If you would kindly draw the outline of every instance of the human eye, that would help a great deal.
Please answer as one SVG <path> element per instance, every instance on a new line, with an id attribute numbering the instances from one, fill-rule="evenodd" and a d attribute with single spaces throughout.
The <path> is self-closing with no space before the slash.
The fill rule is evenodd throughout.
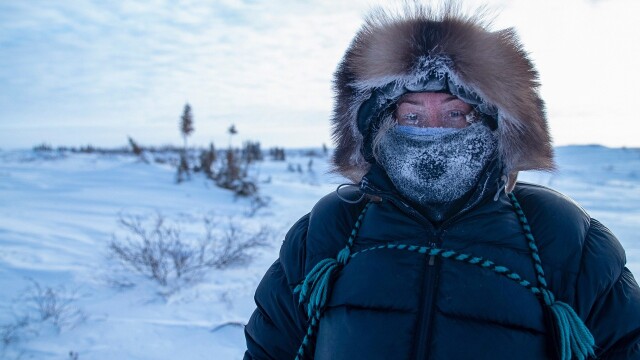
<path id="1" fill-rule="evenodd" d="M 398 124 L 402 125 L 413 126 L 419 126 L 424 118 L 423 112 L 421 108 L 413 104 L 405 102 L 401 102 L 396 109 L 394 113 L 394 117 Z"/>
<path id="2" fill-rule="evenodd" d="M 419 115 L 413 112 L 409 112 L 407 113 L 402 114 L 399 120 L 402 123 L 406 125 L 417 125 L 419 122 Z"/>
<path id="3" fill-rule="evenodd" d="M 468 112 L 461 109 L 448 109 L 443 112 L 441 120 L 443 124 L 447 127 L 454 128 L 459 128 L 463 127 L 467 125 L 466 116 Z"/>
<path id="4" fill-rule="evenodd" d="M 447 116 L 451 119 L 456 119 L 461 118 L 465 116 L 465 114 L 463 111 L 459 110 L 452 110 L 448 112 Z"/>

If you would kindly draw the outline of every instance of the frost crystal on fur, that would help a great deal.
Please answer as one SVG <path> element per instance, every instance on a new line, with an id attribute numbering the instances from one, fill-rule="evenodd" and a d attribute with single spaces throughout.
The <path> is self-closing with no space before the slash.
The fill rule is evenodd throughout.
<path id="1" fill-rule="evenodd" d="M 494 154 L 497 147 L 496 139 L 490 130 L 484 124 L 475 124 L 466 128 L 451 132 L 443 132 L 433 135 L 420 135 L 412 134 L 393 128 L 383 135 L 379 145 L 378 155 L 380 163 L 400 193 L 406 197 L 424 206 L 431 204 L 440 204 L 458 199 L 474 187 L 484 169 Z"/>

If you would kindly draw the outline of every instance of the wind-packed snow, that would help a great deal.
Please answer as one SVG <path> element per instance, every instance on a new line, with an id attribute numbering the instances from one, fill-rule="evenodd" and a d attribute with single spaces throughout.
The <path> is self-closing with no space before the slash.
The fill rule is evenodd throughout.
<path id="1" fill-rule="evenodd" d="M 284 234 L 297 219 L 309 211 L 316 201 L 346 180 L 327 173 L 327 157 L 315 157 L 308 172 L 310 158 L 302 155 L 289 156 L 285 162 L 263 161 L 254 172 L 260 181 L 261 195 L 271 197 L 270 205 L 248 218 L 251 206 L 247 199 L 235 199 L 230 192 L 218 188 L 198 174 L 180 186 L 174 183 L 175 170 L 169 165 L 143 162 L 132 156 L 77 154 L 47 158 L 29 151 L 0 152 L 0 334 L 25 315 L 35 316 L 36 312 L 28 298 L 36 283 L 74 297 L 68 307 L 69 315 L 81 314 L 82 322 L 70 318 L 60 331 L 49 321 L 34 321 L 7 345 L 0 337 L 0 358 L 19 359 L 240 359 L 245 351 L 243 327 L 254 309 L 253 294 L 262 276 L 277 256 Z M 211 271 L 203 280 L 168 296 L 160 296 L 158 285 L 139 277 L 134 287 L 115 287 L 108 280 L 116 271 L 106 259 L 107 245 L 120 230 L 117 220 L 121 214 L 152 215 L 157 213 L 197 228 L 199 219 L 211 213 L 222 219 L 235 219 L 250 228 L 266 225 L 272 227 L 271 246 L 259 249 L 250 265 Z M 640 149 L 612 149 L 595 146 L 557 148 L 559 170 L 556 174 L 538 173 L 521 174 L 520 179 L 549 186 L 571 197 L 613 231 L 626 249 L 629 267 L 637 278 L 640 273 Z"/>

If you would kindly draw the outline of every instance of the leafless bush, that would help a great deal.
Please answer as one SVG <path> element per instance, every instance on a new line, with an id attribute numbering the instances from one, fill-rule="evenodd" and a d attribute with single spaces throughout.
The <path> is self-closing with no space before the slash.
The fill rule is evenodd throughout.
<path id="1" fill-rule="evenodd" d="M 3 353 L 13 345 L 21 341 L 36 337 L 44 327 L 51 326 L 57 332 L 74 328 L 86 319 L 86 314 L 75 305 L 78 298 L 76 291 L 69 291 L 63 286 L 55 287 L 43 286 L 32 279 L 30 286 L 14 300 L 14 320 L 0 325 L 0 341 Z"/>
<path id="2" fill-rule="evenodd" d="M 261 196 L 256 194 L 249 199 L 249 208 L 245 212 L 246 217 L 254 217 L 258 211 L 269 206 L 271 199 L 269 196 Z"/>
<path id="3" fill-rule="evenodd" d="M 63 286 L 59 286 L 55 288 L 47 286 L 41 286 L 37 281 L 32 281 L 31 285 L 22 296 L 28 306 L 34 311 L 36 319 L 41 322 L 50 322 L 58 332 L 64 329 L 70 329 L 84 321 L 86 317 L 84 313 L 75 306 L 78 296 L 76 291 L 69 291 Z"/>
<path id="4" fill-rule="evenodd" d="M 25 331 L 29 325 L 29 320 L 28 316 L 22 316 L 17 318 L 12 322 L 5 324 L 0 325 L 0 340 L 2 343 L 3 349 L 19 341 L 24 335 Z"/>
<path id="5" fill-rule="evenodd" d="M 246 177 L 246 173 L 243 172 L 239 155 L 232 149 L 228 149 L 225 153 L 222 163 L 216 177 L 216 184 L 220 187 L 232 190 L 235 190 L 238 181 Z"/>
<path id="6" fill-rule="evenodd" d="M 213 143 L 210 143 L 209 150 L 202 150 L 200 153 L 200 165 L 193 170 L 196 171 L 202 171 L 208 179 L 214 179 L 213 166 L 217 158 L 216 150 Z"/>
<path id="7" fill-rule="evenodd" d="M 257 181 L 248 175 L 251 165 L 258 161 L 263 161 L 263 156 L 259 142 L 253 142 L 249 141 L 245 142 L 242 149 L 234 149 L 231 145 L 231 138 L 230 145 L 222 159 L 219 169 L 213 179 L 219 187 L 232 190 L 236 196 L 246 197 L 255 196 L 258 192 L 258 188 Z M 233 124 L 229 129 L 230 138 L 238 132 Z"/>
<path id="8" fill-rule="evenodd" d="M 200 280 L 210 270 L 245 264 L 252 259 L 252 250 L 268 245 L 270 230 L 264 226 L 255 232 L 244 231 L 236 221 L 229 220 L 227 224 L 221 224 L 212 216 L 203 218 L 204 233 L 194 239 L 186 236 L 178 223 L 168 221 L 160 213 L 149 219 L 132 215 L 120 215 L 119 223 L 126 233 L 124 237 L 113 236 L 108 248 L 110 258 L 115 259 L 123 266 L 154 281 L 169 293 L 179 290 L 183 285 Z"/>
<path id="9" fill-rule="evenodd" d="M 205 242 L 212 245 L 209 258 L 205 262 L 206 266 L 221 269 L 238 265 L 245 265 L 252 260 L 252 256 L 251 251 L 259 247 L 263 247 L 268 245 L 268 240 L 271 234 L 270 229 L 264 226 L 255 232 L 250 232 L 244 229 L 237 223 L 230 220 L 221 233 L 216 231 L 217 225 L 212 219 L 206 218 L 204 222 L 206 231 Z"/>

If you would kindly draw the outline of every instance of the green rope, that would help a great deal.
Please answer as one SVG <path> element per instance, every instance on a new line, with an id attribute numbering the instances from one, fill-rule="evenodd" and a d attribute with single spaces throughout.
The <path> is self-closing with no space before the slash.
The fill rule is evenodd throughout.
<path id="1" fill-rule="evenodd" d="M 299 293 L 299 304 L 306 304 L 307 315 L 309 319 L 309 324 L 305 335 L 296 355 L 296 360 L 301 360 L 312 345 L 319 322 L 327 303 L 330 293 L 330 286 L 335 275 L 341 269 L 346 265 L 351 256 L 351 248 L 356 238 L 365 214 L 371 203 L 367 203 L 358 217 L 345 247 L 338 254 L 336 259 L 329 258 L 320 260 L 307 275 L 301 284 L 294 289 L 294 293 Z"/>
<path id="2" fill-rule="evenodd" d="M 541 295 L 544 302 L 553 316 L 554 325 L 557 331 L 556 342 L 561 360 L 569 360 L 573 357 L 579 360 L 584 360 L 595 355 L 594 349 L 595 345 L 595 341 L 589 330 L 571 306 L 563 302 L 556 301 L 553 295 L 547 288 L 547 284 L 539 255 L 537 246 L 529 224 L 520 204 L 513 193 L 509 193 L 508 195 L 520 222 L 529 246 L 537 275 Z"/>
<path id="3" fill-rule="evenodd" d="M 522 228 L 523 228 L 524 234 L 528 242 L 528 245 L 531 251 L 531 255 L 534 262 L 534 267 L 536 271 L 538 281 L 542 287 L 546 288 L 548 286 L 544 274 L 544 269 L 543 271 L 541 260 L 539 256 L 537 246 L 526 217 L 518 201 L 513 193 L 509 193 L 508 195 L 510 199 Z"/>
<path id="4" fill-rule="evenodd" d="M 460 253 L 453 250 L 439 248 L 428 246 L 421 246 L 402 244 L 385 244 L 364 249 L 354 253 L 350 257 L 355 257 L 363 253 L 384 249 L 394 249 L 420 253 L 430 256 L 436 256 L 473 265 L 492 271 L 517 283 L 541 298 L 554 316 L 554 325 L 559 332 L 558 344 L 562 360 L 569 360 L 575 355 L 575 359 L 584 360 L 593 355 L 594 339 L 588 329 L 570 306 L 565 303 L 555 300 L 553 294 L 544 287 L 537 287 L 506 267 L 497 265 L 492 261 L 470 254 Z"/>
<path id="5" fill-rule="evenodd" d="M 506 267 L 498 265 L 491 261 L 482 257 L 458 252 L 454 250 L 427 246 L 388 243 L 363 249 L 354 253 L 350 252 L 365 214 L 371 203 L 367 204 L 359 215 L 345 247 L 340 251 L 335 259 L 328 258 L 321 261 L 308 273 L 303 282 L 294 288 L 294 293 L 299 293 L 299 304 L 306 304 L 306 311 L 309 318 L 309 324 L 301 345 L 296 356 L 296 360 L 302 360 L 313 344 L 313 340 L 330 294 L 330 286 L 335 275 L 348 263 L 349 259 L 374 250 L 391 249 L 408 251 L 458 261 L 486 269 L 515 282 L 540 298 L 552 314 L 557 335 L 556 340 L 561 360 L 569 360 L 573 358 L 583 360 L 594 356 L 595 341 L 589 330 L 571 307 L 564 302 L 556 301 L 554 295 L 548 289 L 536 243 L 525 215 L 519 203 L 513 193 L 508 193 L 509 197 L 523 229 L 534 262 L 538 283 L 538 287 Z"/>
<path id="6" fill-rule="evenodd" d="M 376 250 L 387 249 L 394 249 L 420 253 L 429 256 L 438 256 L 443 258 L 462 262 L 480 267 L 492 271 L 509 279 L 515 282 L 529 290 L 533 293 L 537 295 L 541 292 L 540 288 L 534 286 L 529 281 L 525 280 L 518 274 L 503 266 L 498 265 L 491 261 L 479 256 L 475 256 L 471 254 L 460 253 L 456 251 L 452 250 L 428 246 L 421 246 L 402 244 L 394 244 L 391 243 L 363 249 L 351 255 L 352 258 L 364 253 Z"/>

